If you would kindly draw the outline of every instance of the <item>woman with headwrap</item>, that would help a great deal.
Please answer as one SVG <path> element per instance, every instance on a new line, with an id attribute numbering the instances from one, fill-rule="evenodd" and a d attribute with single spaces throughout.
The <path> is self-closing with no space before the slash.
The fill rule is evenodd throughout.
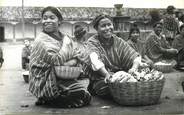
<path id="1" fill-rule="evenodd" d="M 80 83 L 76 80 L 68 80 L 58 79 L 55 73 L 54 67 L 57 66 L 75 66 L 77 62 L 73 48 L 72 42 L 73 43 L 72 39 L 68 36 L 64 34 L 59 31 L 59 28 L 63 19 L 61 14 L 59 10 L 57 8 L 53 7 L 47 7 L 45 8 L 44 8 L 41 15 L 42 17 L 42 26 L 43 30 L 35 40 L 33 44 L 30 60 L 30 70 L 29 89 L 31 93 L 36 96 L 38 100 L 36 103 L 37 105 L 44 104 L 45 104 L 62 107 L 80 107 L 89 104 L 90 102 L 91 97 L 89 93 L 85 87 Z"/>
<path id="2" fill-rule="evenodd" d="M 136 24 L 135 24 L 131 26 L 129 33 L 129 38 L 127 42 L 132 48 L 142 56 L 142 60 L 141 61 L 146 63 L 150 65 L 151 66 L 153 65 L 153 61 L 146 56 L 145 53 L 145 42 L 141 41 L 140 38 L 140 31 Z"/>
<path id="3" fill-rule="evenodd" d="M 114 27 L 113 26 L 112 20 L 110 16 L 102 14 L 102 15 L 97 16 L 93 21 L 93 26 L 97 32 L 98 33 L 88 39 L 85 45 L 85 50 L 79 58 L 80 59 L 85 62 L 86 65 L 88 65 L 85 72 L 88 73 L 90 79 L 90 83 L 88 87 L 88 90 L 94 95 L 101 96 L 99 97 L 107 98 L 111 97 L 111 96 L 108 85 L 107 84 L 108 79 L 111 77 L 111 73 L 114 73 L 121 70 L 132 72 L 136 71 L 140 65 L 141 66 L 145 65 L 147 64 L 141 63 L 141 59 L 139 54 L 122 39 L 113 34 Z"/>

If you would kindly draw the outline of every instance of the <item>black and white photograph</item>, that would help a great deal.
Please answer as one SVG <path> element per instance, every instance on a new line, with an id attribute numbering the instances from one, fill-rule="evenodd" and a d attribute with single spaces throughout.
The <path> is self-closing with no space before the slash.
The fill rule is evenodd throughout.
<path id="1" fill-rule="evenodd" d="M 0 0 L 0 115 L 184 115 L 184 0 Z"/>

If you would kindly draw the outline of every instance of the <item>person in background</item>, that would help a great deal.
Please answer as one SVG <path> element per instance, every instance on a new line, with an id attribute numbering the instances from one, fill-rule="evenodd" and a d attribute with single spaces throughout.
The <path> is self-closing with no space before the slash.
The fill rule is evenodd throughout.
<path id="1" fill-rule="evenodd" d="M 104 99 L 111 99 L 112 97 L 107 83 L 112 74 L 118 71 L 124 71 L 129 72 L 131 73 L 135 71 L 141 66 L 146 66 L 146 64 L 141 62 L 141 57 L 133 48 L 128 45 L 128 43 L 121 38 L 117 37 L 113 32 L 114 29 L 112 19 L 109 15 L 99 14 L 93 21 L 93 26 L 97 32 L 98 33 L 88 39 L 85 45 L 85 47 L 80 56 L 79 59 L 85 63 L 88 67 L 85 72 L 88 73 L 88 74 L 90 81 L 88 88 L 92 95 L 95 95 L 100 97 Z"/>
<path id="2" fill-rule="evenodd" d="M 85 28 L 80 25 L 75 25 L 74 30 L 75 28 L 74 33 L 74 49 L 77 50 L 85 48 L 84 47 L 84 43 L 86 42 L 86 38 L 87 32 Z M 84 72 L 82 72 L 79 77 L 79 79 L 86 78 L 87 78 L 87 74 L 86 76 Z M 78 62 L 78 64 L 77 65 L 83 68 L 84 69 L 86 69 L 81 66 L 83 66 L 82 63 Z"/>
<path id="3" fill-rule="evenodd" d="M 169 43 L 171 46 L 172 44 L 172 43 L 176 35 L 179 31 L 179 23 L 175 16 L 175 9 L 177 9 L 173 6 L 171 5 L 167 7 L 167 12 L 162 20 L 161 20 L 163 24 L 163 34 L 165 35 L 166 39 Z"/>
<path id="4" fill-rule="evenodd" d="M 129 32 L 129 37 L 127 43 L 137 52 L 142 56 L 142 62 L 144 62 L 151 66 L 153 65 L 153 61 L 150 59 L 145 55 L 145 42 L 141 41 L 140 38 L 140 30 L 137 26 L 136 24 L 133 24 L 130 29 Z"/>
<path id="5" fill-rule="evenodd" d="M 1 68 L 4 61 L 3 55 L 3 51 L 1 47 L 0 48 L 0 68 Z"/>
<path id="6" fill-rule="evenodd" d="M 182 14 L 179 18 L 179 27 L 184 24 L 184 14 Z"/>
<path id="7" fill-rule="evenodd" d="M 150 33 L 146 41 L 146 54 L 149 58 L 150 59 L 154 62 L 157 62 L 163 60 L 168 60 L 172 59 L 171 60 L 175 58 L 178 52 L 178 50 L 171 47 L 165 37 L 162 33 L 163 24 L 160 22 L 158 22 L 154 24 L 153 28 L 154 28 L 153 32 Z"/>
<path id="8" fill-rule="evenodd" d="M 74 33 L 74 40 L 76 44 L 77 42 L 76 47 L 79 47 L 83 45 L 83 44 L 86 40 L 86 36 L 87 32 L 85 28 L 80 25 L 77 25 L 73 28 L 75 28 Z"/>
<path id="9" fill-rule="evenodd" d="M 179 10 L 177 9 L 173 12 L 175 12 L 175 17 L 178 21 L 181 16 L 182 16 L 182 12 Z"/>
<path id="10" fill-rule="evenodd" d="M 83 84 L 78 81 L 74 79 L 70 80 L 59 79 L 56 75 L 54 67 L 57 66 L 76 66 L 77 62 L 77 60 L 76 56 L 78 53 L 74 51 L 73 44 L 73 40 L 69 36 L 64 34 L 60 32 L 59 28 L 63 20 L 63 18 L 59 10 L 59 9 L 49 6 L 44 8 L 41 14 L 42 19 L 41 20 L 42 24 L 42 28 L 43 30 L 35 40 L 33 44 L 30 60 L 30 71 L 29 90 L 33 95 L 37 97 L 36 105 L 44 105 L 44 104 L 53 106 L 71 108 L 75 108 L 84 106 L 89 104 L 91 99 L 91 96 L 87 89 Z"/>
<path id="11" fill-rule="evenodd" d="M 179 51 L 177 57 L 176 61 L 177 61 L 176 69 L 179 69 L 180 67 L 184 67 L 184 24 L 180 26 L 180 32 L 175 38 L 173 42 L 172 47 L 178 50 Z"/>
<path id="12" fill-rule="evenodd" d="M 22 69 L 28 70 L 29 68 L 29 63 L 31 51 L 31 44 L 29 40 L 24 40 L 24 45 L 25 45 L 22 50 Z"/>

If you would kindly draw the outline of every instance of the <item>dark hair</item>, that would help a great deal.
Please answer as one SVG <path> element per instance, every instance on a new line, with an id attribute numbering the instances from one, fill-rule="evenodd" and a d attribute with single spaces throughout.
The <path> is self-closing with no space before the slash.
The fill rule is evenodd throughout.
<path id="1" fill-rule="evenodd" d="M 140 29 L 138 28 L 137 24 L 134 23 L 130 28 L 129 32 L 129 36 L 128 39 L 132 38 L 131 37 L 131 35 L 134 31 L 138 31 L 136 32 L 140 33 Z"/>
<path id="2" fill-rule="evenodd" d="M 48 11 L 50 11 L 56 15 L 58 17 L 59 21 L 62 21 L 63 19 L 62 15 L 61 14 L 61 13 L 58 8 L 50 6 L 49 6 L 47 7 L 46 7 L 43 9 L 41 15 L 43 19 L 43 17 L 44 13 Z"/>
<path id="3" fill-rule="evenodd" d="M 108 15 L 104 14 L 99 14 L 101 15 L 96 16 L 94 19 L 92 23 L 93 23 L 93 27 L 97 30 L 98 24 L 99 26 L 99 21 L 105 18 L 107 18 L 111 20 L 112 22 L 112 18 Z"/>
<path id="4" fill-rule="evenodd" d="M 75 31 L 74 29 L 74 34 L 77 39 L 79 38 L 80 39 L 85 33 L 86 35 L 86 31 L 81 25 L 77 25 L 74 27 Z"/>
<path id="5" fill-rule="evenodd" d="M 184 28 L 184 24 L 183 23 L 180 27 L 180 31 Z"/>
<path id="6" fill-rule="evenodd" d="M 162 26 L 163 26 L 163 23 L 159 21 L 153 24 L 153 28 L 155 28 L 158 24 Z"/>
<path id="7" fill-rule="evenodd" d="M 169 5 L 166 10 L 168 14 L 173 14 L 175 9 L 176 9 L 173 5 Z"/>

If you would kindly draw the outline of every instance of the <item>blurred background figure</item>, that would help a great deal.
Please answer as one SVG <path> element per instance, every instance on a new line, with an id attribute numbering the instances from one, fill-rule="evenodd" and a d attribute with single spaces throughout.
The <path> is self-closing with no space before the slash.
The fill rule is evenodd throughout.
<path id="1" fill-rule="evenodd" d="M 184 24 L 184 14 L 182 14 L 179 18 L 179 27 L 182 27 L 180 26 Z M 180 29 L 180 31 L 181 31 L 181 30 Z"/>
<path id="2" fill-rule="evenodd" d="M 1 47 L 0 48 L 0 68 L 1 68 L 4 61 L 3 55 L 3 51 Z"/>
<path id="3" fill-rule="evenodd" d="M 87 36 L 87 31 L 86 30 L 83 26 L 79 25 L 77 25 L 73 28 L 75 29 L 74 32 L 74 49 L 79 50 L 85 50 L 84 43 L 86 41 L 87 37 L 86 34 Z M 79 79 L 87 78 L 87 75 L 83 72 L 82 72 L 79 77 Z M 84 67 L 83 67 L 82 63 L 78 62 L 77 66 L 84 68 L 83 69 L 84 72 L 86 68 Z"/>
<path id="4" fill-rule="evenodd" d="M 129 37 L 127 42 L 134 50 L 140 54 L 142 58 L 142 62 L 144 62 L 150 65 L 154 64 L 153 63 L 153 61 L 146 56 L 145 53 L 145 44 L 144 46 L 145 42 L 143 41 L 141 41 L 140 36 L 140 30 L 136 24 L 133 24 L 130 29 L 129 32 Z"/>
<path id="5" fill-rule="evenodd" d="M 169 43 L 171 45 L 175 37 L 179 30 L 179 23 L 176 17 L 175 12 L 176 8 L 174 6 L 170 5 L 171 6 L 168 6 L 166 10 L 166 14 L 164 16 L 162 20 L 163 24 L 163 33 L 166 37 L 166 39 Z"/>
<path id="6" fill-rule="evenodd" d="M 179 69 L 182 67 L 184 67 L 184 24 L 180 26 L 180 32 L 175 38 L 172 45 L 174 49 L 175 47 L 179 52 L 177 56 L 176 62 L 177 60 L 177 64 L 176 68 Z"/>
<path id="7" fill-rule="evenodd" d="M 166 39 L 164 35 L 162 35 L 162 31 L 163 25 L 161 22 L 156 22 L 158 23 L 154 24 L 153 29 L 154 29 L 152 33 L 150 33 L 147 39 L 146 44 L 146 55 L 154 62 L 156 62 L 164 60 L 169 60 L 167 61 L 175 59 L 176 56 L 178 52 L 178 50 L 171 47 Z"/>
<path id="8" fill-rule="evenodd" d="M 82 43 L 85 42 L 86 38 L 86 34 L 87 32 L 85 28 L 80 25 L 76 25 L 75 28 L 74 33 L 74 37 L 75 45 L 76 47 L 80 47 L 84 44 Z"/>
<path id="9" fill-rule="evenodd" d="M 22 52 L 22 69 L 28 70 L 29 68 L 29 63 L 31 51 L 31 44 L 29 40 L 25 40 L 24 43 L 25 46 L 23 47 Z"/>

